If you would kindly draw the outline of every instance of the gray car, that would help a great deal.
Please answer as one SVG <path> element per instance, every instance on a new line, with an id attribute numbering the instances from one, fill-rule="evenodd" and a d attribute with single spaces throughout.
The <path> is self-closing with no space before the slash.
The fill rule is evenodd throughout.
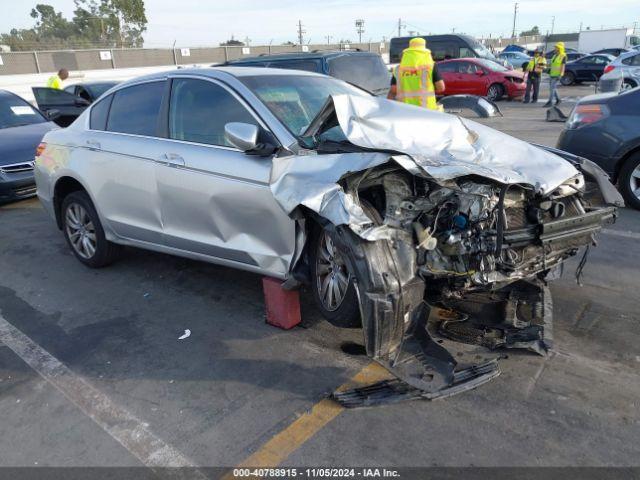
<path id="1" fill-rule="evenodd" d="M 590 243 L 602 226 L 613 221 L 621 199 L 602 170 L 587 160 L 530 145 L 469 120 L 376 97 L 336 79 L 313 73 L 249 67 L 224 67 L 174 71 L 152 75 L 121 84 L 89 108 L 69 128 L 46 134 L 46 145 L 36 161 L 38 196 L 65 236 L 76 258 L 89 267 L 102 267 L 114 260 L 121 245 L 130 245 L 247 270 L 283 280 L 287 289 L 308 283 L 321 313 L 337 325 L 362 325 L 366 352 L 406 382 L 399 395 L 445 396 L 474 387 L 498 375 L 496 360 L 462 367 L 426 330 L 429 305 L 440 305 L 462 316 L 440 324 L 441 334 L 455 340 L 499 348 L 524 348 L 542 354 L 550 347 L 551 298 L 544 279 L 557 274 L 562 263 Z M 372 404 L 367 392 L 357 395 L 357 402 Z M 341 401 L 353 407 L 354 397 L 340 397 Z M 380 385 L 385 392 L 395 384 Z"/>

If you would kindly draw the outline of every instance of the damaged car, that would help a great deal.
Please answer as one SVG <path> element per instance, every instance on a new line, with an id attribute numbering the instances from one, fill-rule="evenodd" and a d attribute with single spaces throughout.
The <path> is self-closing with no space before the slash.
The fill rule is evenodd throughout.
<path id="1" fill-rule="evenodd" d="M 378 98 L 337 79 L 311 73 L 248 67 L 221 67 L 154 74 L 121 84 L 82 114 L 69 128 L 46 134 L 36 162 L 37 195 L 56 222 L 77 259 L 89 267 L 102 267 L 113 261 L 124 244 L 238 268 L 281 279 L 285 289 L 308 285 L 322 314 L 336 325 L 362 327 L 366 352 L 396 376 L 396 380 L 335 394 L 336 400 L 349 407 L 409 399 L 446 397 L 478 386 L 500 374 L 495 356 L 473 364 L 460 362 L 448 344 L 473 345 L 490 353 L 503 348 L 523 348 L 544 355 L 551 346 L 552 304 L 547 281 L 559 275 L 565 260 L 582 253 L 581 269 L 598 232 L 614 220 L 621 198 L 602 170 L 588 160 L 521 141 L 469 120 Z"/>

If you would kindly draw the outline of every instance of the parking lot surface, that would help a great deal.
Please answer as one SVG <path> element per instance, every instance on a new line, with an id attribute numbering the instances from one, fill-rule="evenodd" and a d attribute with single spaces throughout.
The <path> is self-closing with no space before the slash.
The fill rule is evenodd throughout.
<path id="1" fill-rule="evenodd" d="M 417 401 L 370 409 L 343 410 L 326 398 L 339 385 L 381 375 L 366 357 L 343 353 L 344 344 L 362 342 L 358 330 L 339 330 L 318 317 L 307 291 L 302 293 L 303 325 L 285 332 L 265 324 L 261 277 L 241 271 L 133 249 L 109 269 L 89 270 L 74 258 L 60 233 L 35 199 L 0 207 L 0 350 L 0 466 L 232 466 L 242 464 L 310 466 L 639 466 L 640 410 L 640 335 L 637 293 L 640 289 L 640 213 L 622 208 L 618 222 L 600 235 L 598 247 L 591 250 L 581 287 L 573 275 L 579 259 L 568 262 L 564 277 L 552 285 L 555 305 L 554 350 L 547 358 L 512 351 L 501 363 L 502 376 L 477 389 L 439 402 Z M 500 101 L 505 117 L 482 120 L 488 125 L 529 141 L 554 146 L 563 124 L 544 122 L 545 108 Z M 563 110 L 569 114 L 572 97 L 591 93 L 592 87 L 561 88 Z M 188 328 L 190 336 L 180 339 Z"/>

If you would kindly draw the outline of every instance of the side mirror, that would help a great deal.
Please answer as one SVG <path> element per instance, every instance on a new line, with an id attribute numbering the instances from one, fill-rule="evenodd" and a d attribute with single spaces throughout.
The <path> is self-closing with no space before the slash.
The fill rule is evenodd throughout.
<path id="1" fill-rule="evenodd" d="M 55 109 L 51 109 L 51 110 L 46 111 L 45 115 L 50 121 L 54 121 L 60 117 L 61 116 L 61 112 L 59 110 Z"/>
<path id="2" fill-rule="evenodd" d="M 247 152 L 255 149 L 258 145 L 259 128 L 255 125 L 245 123 L 233 122 L 225 124 L 225 137 L 228 142 L 242 151 Z"/>
<path id="3" fill-rule="evenodd" d="M 480 77 L 483 76 L 484 76 L 484 71 L 480 70 L 476 70 L 475 74 Z"/>

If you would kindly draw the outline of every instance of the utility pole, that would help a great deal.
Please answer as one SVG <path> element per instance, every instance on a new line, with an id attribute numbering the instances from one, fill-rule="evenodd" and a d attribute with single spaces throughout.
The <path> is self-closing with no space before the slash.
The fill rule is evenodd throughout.
<path id="1" fill-rule="evenodd" d="M 580 22 L 579 31 L 580 32 L 582 31 L 583 23 L 584 22 Z"/>
<path id="2" fill-rule="evenodd" d="M 552 36 L 554 32 L 555 20 L 555 16 L 552 17 L 551 30 L 551 34 Z"/>
<path id="3" fill-rule="evenodd" d="M 298 35 L 299 45 L 303 45 L 304 41 L 304 37 L 303 36 L 305 32 L 307 31 L 303 30 L 303 26 L 301 22 L 301 20 L 299 20 L 298 25 Z"/>
<path id="4" fill-rule="evenodd" d="M 362 19 L 357 19 L 355 22 L 356 30 L 359 36 L 359 43 L 362 43 L 362 33 L 364 33 L 364 25 L 365 21 Z"/>
<path id="5" fill-rule="evenodd" d="M 514 5 L 513 27 L 512 34 L 512 38 L 515 38 L 516 36 L 516 23 L 517 15 L 519 7 L 518 3 L 516 2 Z"/>
<path id="6" fill-rule="evenodd" d="M 401 37 L 402 35 L 402 28 L 405 28 L 406 26 L 407 25 L 403 24 L 401 18 L 399 18 L 398 21 L 398 37 Z"/>
<path id="7" fill-rule="evenodd" d="M 328 40 L 327 41 L 328 46 L 331 42 L 332 36 L 328 35 L 324 37 Z"/>

